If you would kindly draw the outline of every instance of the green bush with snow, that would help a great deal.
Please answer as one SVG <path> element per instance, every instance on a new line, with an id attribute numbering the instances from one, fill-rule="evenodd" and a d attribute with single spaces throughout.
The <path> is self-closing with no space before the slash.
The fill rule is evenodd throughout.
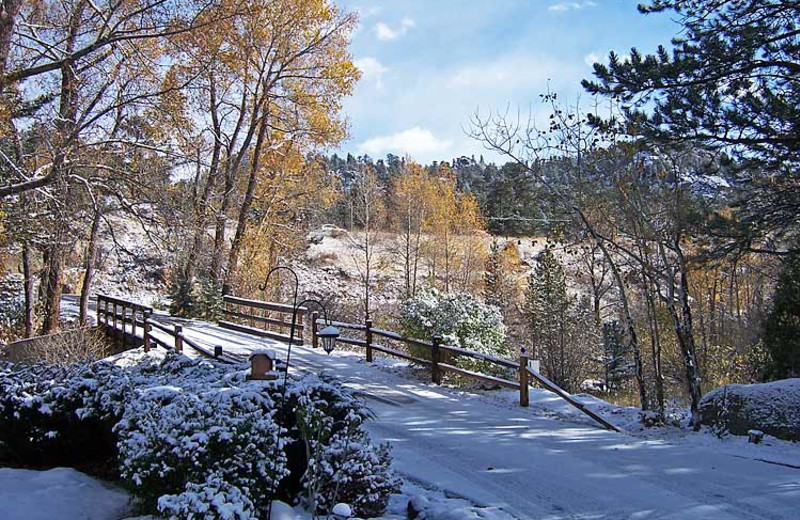
<path id="1" fill-rule="evenodd" d="M 226 519 L 265 518 L 271 499 L 297 500 L 302 490 L 314 489 L 313 509 L 324 514 L 337 502 L 351 501 L 355 513 L 363 517 L 374 516 L 384 511 L 389 495 L 399 489 L 399 482 L 391 472 L 388 446 L 374 446 L 361 427 L 368 415 L 358 401 L 338 384 L 311 375 L 291 382 L 283 401 L 280 382 L 246 381 L 245 371 L 207 361 L 196 361 L 169 351 L 161 360 L 149 355 L 126 368 L 106 361 L 62 367 L 0 365 L 0 443 L 19 466 L 68 465 L 101 454 L 139 501 L 141 511 L 178 519 L 222 518 Z M 300 444 L 312 449 L 291 449 Z"/>
<path id="2" fill-rule="evenodd" d="M 400 309 L 400 321 L 404 334 L 411 337 L 429 340 L 436 335 L 441 336 L 443 345 L 449 345 L 485 354 L 511 359 L 514 351 L 506 342 L 506 330 L 501 313 L 497 307 L 486 304 L 468 293 L 444 293 L 432 288 L 420 292 L 415 296 L 403 302 Z M 496 370 L 492 364 L 461 356 L 453 359 L 457 366 L 471 370 L 492 371 Z M 415 355 L 429 359 L 430 355 L 428 351 L 415 349 Z"/>

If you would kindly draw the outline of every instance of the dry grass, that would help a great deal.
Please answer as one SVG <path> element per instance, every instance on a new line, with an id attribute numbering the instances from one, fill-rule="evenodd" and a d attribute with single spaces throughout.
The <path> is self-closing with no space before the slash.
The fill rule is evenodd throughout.
<path id="1" fill-rule="evenodd" d="M 108 355 L 111 350 L 109 342 L 101 332 L 91 328 L 73 329 L 50 335 L 31 339 L 9 346 L 15 350 L 10 356 L 14 361 L 27 362 L 42 362 L 50 364 L 67 364 L 104 358 Z"/>

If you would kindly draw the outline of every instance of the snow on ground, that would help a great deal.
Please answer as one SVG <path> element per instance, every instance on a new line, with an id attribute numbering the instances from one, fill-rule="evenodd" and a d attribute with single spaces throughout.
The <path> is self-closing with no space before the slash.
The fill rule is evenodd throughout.
<path id="1" fill-rule="evenodd" d="M 531 391 L 531 408 L 523 409 L 516 404 L 516 392 L 449 389 L 423 382 L 415 371 L 402 363 L 383 359 L 368 365 L 360 352 L 337 351 L 330 355 L 301 345 L 292 348 L 292 371 L 327 372 L 361 395 L 376 416 L 367 428 L 376 440 L 392 442 L 395 467 L 408 481 L 448 497 L 465 497 L 481 508 L 471 512 L 469 518 L 491 518 L 479 515 L 505 514 L 520 519 L 609 519 L 634 518 L 685 519 L 800 519 L 800 445 L 769 439 L 762 445 L 749 445 L 743 437 L 718 438 L 709 432 L 691 433 L 685 428 L 643 429 L 636 422 L 634 409 L 612 406 L 590 396 L 578 397 L 627 430 L 624 435 L 603 430 L 554 395 L 538 388 Z M 183 320 L 185 334 L 206 346 L 222 345 L 226 352 L 245 354 L 257 348 L 273 348 L 285 360 L 286 346 L 267 339 L 259 339 L 196 320 Z M 126 353 L 118 358 L 120 362 L 138 353 Z M 185 350 L 186 355 L 197 355 L 190 349 Z"/>
<path id="2" fill-rule="evenodd" d="M 532 390 L 532 406 L 525 410 L 515 405 L 515 392 L 487 392 L 450 389 L 422 382 L 399 363 L 384 361 L 369 366 L 360 353 L 341 351 L 330 356 L 308 347 L 292 348 L 292 369 L 328 372 L 362 395 L 376 416 L 368 428 L 375 439 L 392 442 L 396 469 L 409 479 L 450 496 L 468 497 L 476 505 L 497 508 L 519 519 L 590 519 L 648 518 L 671 519 L 743 519 L 756 518 L 797 519 L 800 500 L 800 471 L 787 465 L 800 467 L 800 447 L 772 439 L 760 446 L 747 445 L 745 438 L 718 439 L 709 433 L 691 434 L 681 427 L 628 431 L 625 435 L 602 430 L 553 395 L 543 390 Z M 267 346 L 285 358 L 285 346 L 267 339 L 260 340 L 198 321 L 190 321 L 184 330 L 203 344 L 223 346 L 226 351 L 244 353 Z M 600 403 L 586 395 L 583 399 L 605 410 L 603 415 L 631 429 L 633 411 Z"/>
<path id="3" fill-rule="evenodd" d="M 0 468 L 0 518 L 4 520 L 119 520 L 131 514 L 132 506 L 129 495 L 125 491 L 70 468 L 57 468 L 45 471 L 5 468 Z M 482 508 L 476 507 L 466 499 L 421 486 L 412 482 L 407 482 L 400 493 L 392 495 L 385 515 L 376 520 L 406 520 L 409 501 L 413 502 L 426 520 L 514 520 L 511 516 L 496 507 Z M 311 520 L 312 516 L 300 507 L 291 508 L 277 502 L 273 507 L 273 520 Z M 127 517 L 125 520 L 158 520 L 153 516 Z"/>
<path id="4" fill-rule="evenodd" d="M 57 468 L 46 471 L 0 468 L 0 518 L 4 520 L 117 520 L 129 513 L 129 495 L 122 490 L 70 468 Z"/>

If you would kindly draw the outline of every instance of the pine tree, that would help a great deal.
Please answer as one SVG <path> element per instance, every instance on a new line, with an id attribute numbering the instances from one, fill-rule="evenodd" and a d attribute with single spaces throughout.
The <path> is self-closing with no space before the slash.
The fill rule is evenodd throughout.
<path id="1" fill-rule="evenodd" d="M 800 210 L 796 202 L 800 196 L 800 133 L 797 128 L 800 116 L 800 41 L 797 36 L 800 4 L 783 0 L 654 0 L 638 7 L 644 13 L 671 11 L 683 27 L 681 37 L 673 40 L 672 52 L 661 45 L 655 54 L 645 55 L 635 48 L 627 58 L 612 52 L 607 65 L 598 63 L 593 67 L 597 81 L 583 80 L 583 86 L 592 94 L 603 94 L 622 102 L 625 130 L 671 144 L 685 142 L 720 148 L 732 154 L 751 170 L 735 179 L 743 192 L 737 208 L 739 218 L 725 236 L 731 236 L 741 248 L 752 249 L 754 240 L 768 236 L 791 236 L 799 231 Z M 614 126 L 620 121 L 589 118 L 590 122 L 601 127 Z"/>
<path id="2" fill-rule="evenodd" d="M 500 247 L 497 240 L 493 240 L 490 248 L 490 252 L 487 260 L 484 278 L 484 299 L 487 304 L 496 306 L 501 309 L 501 282 Z"/>
<path id="3" fill-rule="evenodd" d="M 569 383 L 565 369 L 567 328 L 567 318 L 570 305 L 570 300 L 567 293 L 566 276 L 563 266 L 554 255 L 551 249 L 547 248 L 536 258 L 536 264 L 530 278 L 525 296 L 526 302 L 526 313 L 528 318 L 533 344 L 533 356 L 541 360 L 543 373 L 557 384 L 568 389 Z"/>
<path id="4" fill-rule="evenodd" d="M 765 322 L 763 337 L 764 344 L 770 356 L 766 377 L 770 379 L 778 379 L 800 377 L 800 255 L 793 255 L 788 260 L 780 277 L 773 301 L 772 309 Z"/>
<path id="5" fill-rule="evenodd" d="M 600 355 L 599 348 L 600 339 L 591 306 L 586 298 L 579 299 L 568 293 L 565 268 L 550 248 L 546 248 L 536 259 L 536 263 L 525 292 L 525 311 L 533 344 L 533 356 L 541 361 L 541 369 L 545 376 L 569 392 L 580 390 L 581 385 L 592 371 L 592 362 Z"/>
<path id="6" fill-rule="evenodd" d="M 490 252 L 487 258 L 484 279 L 484 301 L 499 308 L 507 321 L 515 314 L 515 308 L 518 301 L 518 279 L 521 268 L 521 262 L 518 249 L 514 241 L 507 241 L 503 246 L 495 239 L 490 246 Z"/>
<path id="7" fill-rule="evenodd" d="M 628 357 L 630 353 L 625 336 L 624 330 L 617 320 L 604 322 L 602 327 L 603 347 L 603 365 L 606 391 L 617 390 L 623 381 L 632 375 L 632 364 Z"/>

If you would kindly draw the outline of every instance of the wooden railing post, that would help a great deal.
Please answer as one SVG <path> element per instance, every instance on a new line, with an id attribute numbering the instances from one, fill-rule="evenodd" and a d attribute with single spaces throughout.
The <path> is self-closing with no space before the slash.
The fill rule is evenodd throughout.
<path id="1" fill-rule="evenodd" d="M 318 348 L 317 323 L 319 316 L 318 312 L 314 311 L 311 315 L 312 342 L 312 348 Z"/>
<path id="2" fill-rule="evenodd" d="M 525 407 L 529 407 L 529 388 L 528 365 L 528 357 L 526 349 L 522 348 L 520 352 L 519 364 L 520 406 Z"/>
<path id="3" fill-rule="evenodd" d="M 431 353 L 432 363 L 432 379 L 434 384 L 441 385 L 441 371 L 439 366 L 441 354 L 440 346 L 442 337 L 438 335 L 434 335 L 432 339 L 432 349 Z"/>
<path id="4" fill-rule="evenodd" d="M 135 347 L 137 342 L 136 333 L 136 317 L 137 311 L 136 307 L 132 307 L 131 317 L 132 319 L 132 331 L 131 333 L 133 346 Z"/>
<path id="5" fill-rule="evenodd" d="M 304 321 L 306 316 L 304 311 L 298 309 L 297 323 L 300 327 L 296 332 L 297 339 L 299 339 L 300 344 L 304 344 L 304 327 L 301 326 L 305 323 Z"/>
<path id="6" fill-rule="evenodd" d="M 149 321 L 150 317 L 148 312 L 145 312 L 143 322 L 143 333 L 144 351 L 149 352 L 151 347 L 150 342 L 150 336 L 151 326 Z"/>
<path id="7" fill-rule="evenodd" d="M 127 318 L 127 309 L 128 311 L 127 305 L 123 303 L 122 306 L 122 347 L 125 348 L 128 342 L 127 337 L 127 330 L 126 326 Z"/>
<path id="8" fill-rule="evenodd" d="M 373 338 L 372 327 L 373 329 L 373 323 L 371 319 L 367 319 L 365 322 L 365 330 L 366 352 L 366 361 L 371 363 L 373 360 L 373 352 L 372 348 Z"/>
<path id="9" fill-rule="evenodd" d="M 182 327 L 181 325 L 174 325 L 175 344 L 175 350 L 178 352 L 182 352 L 183 348 Z"/>
<path id="10" fill-rule="evenodd" d="M 117 304 L 116 302 L 112 302 L 113 326 L 113 336 L 116 341 L 117 333 L 117 323 L 118 319 L 117 314 Z"/>
<path id="11" fill-rule="evenodd" d="M 101 301 L 99 295 L 97 295 L 96 298 L 96 318 L 97 326 L 100 327 L 101 323 L 100 319 L 101 317 L 101 310 L 100 305 Z"/>

